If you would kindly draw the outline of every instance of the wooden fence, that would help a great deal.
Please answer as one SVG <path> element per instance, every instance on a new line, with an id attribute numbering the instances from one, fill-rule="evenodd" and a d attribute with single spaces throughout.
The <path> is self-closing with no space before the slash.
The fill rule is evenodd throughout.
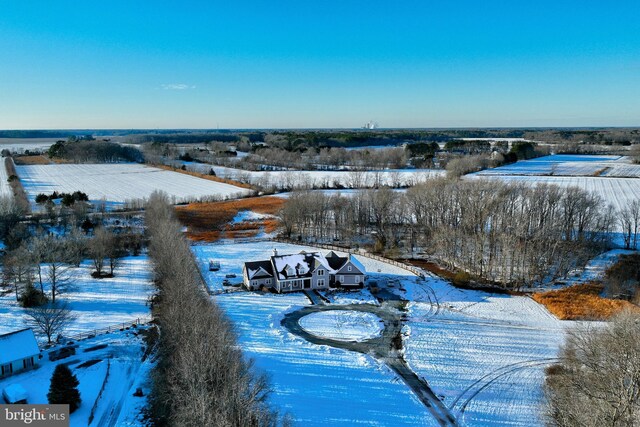
<path id="1" fill-rule="evenodd" d="M 151 317 L 147 317 L 143 318 L 137 318 L 132 320 L 132 321 L 120 323 L 103 328 L 91 330 L 77 334 L 72 335 L 64 336 L 65 340 L 79 341 L 90 338 L 93 338 L 99 335 L 109 334 L 113 332 L 120 331 L 133 327 L 137 327 L 141 325 L 147 324 L 151 322 Z"/>

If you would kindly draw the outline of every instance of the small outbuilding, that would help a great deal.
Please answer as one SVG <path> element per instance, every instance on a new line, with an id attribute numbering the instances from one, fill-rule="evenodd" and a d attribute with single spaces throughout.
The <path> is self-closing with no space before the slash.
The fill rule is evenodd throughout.
<path id="1" fill-rule="evenodd" d="M 38 365 L 39 361 L 40 350 L 32 329 L 28 328 L 1 335 L 0 336 L 0 378 L 4 378 L 19 372 L 32 369 Z"/>
<path id="2" fill-rule="evenodd" d="M 3 389 L 2 396 L 5 402 L 9 404 L 26 404 L 28 397 L 27 391 L 19 384 L 15 383 L 10 385 L 9 385 Z"/>

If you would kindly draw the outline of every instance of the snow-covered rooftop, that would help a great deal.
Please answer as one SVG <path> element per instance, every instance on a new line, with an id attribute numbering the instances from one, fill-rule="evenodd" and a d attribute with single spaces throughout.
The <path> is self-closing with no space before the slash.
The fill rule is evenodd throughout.
<path id="1" fill-rule="evenodd" d="M 25 329 L 2 335 L 0 335 L 0 364 L 6 364 L 18 360 L 36 355 L 40 352 L 39 348 L 32 329 Z"/>
<path id="2" fill-rule="evenodd" d="M 24 387 L 17 383 L 8 385 L 4 388 L 3 392 L 4 398 L 5 396 L 9 403 L 13 403 L 28 399 L 27 392 Z"/>
<path id="3" fill-rule="evenodd" d="M 286 270 L 288 276 L 304 276 L 314 271 L 316 267 L 321 266 L 331 273 L 336 273 L 330 266 L 325 256 L 317 252 L 306 252 L 302 252 L 297 254 L 281 255 L 274 256 L 271 258 L 279 279 L 287 279 L 287 277 L 281 273 Z"/>
<path id="4" fill-rule="evenodd" d="M 354 256 L 350 256 L 349 259 L 354 266 L 361 272 L 364 274 L 366 273 L 366 270 L 362 263 Z"/>

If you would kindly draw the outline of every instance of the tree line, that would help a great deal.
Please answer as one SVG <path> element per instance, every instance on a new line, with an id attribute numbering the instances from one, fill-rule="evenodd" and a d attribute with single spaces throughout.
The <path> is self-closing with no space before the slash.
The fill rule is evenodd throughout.
<path id="1" fill-rule="evenodd" d="M 245 360 L 239 347 L 233 325 L 223 312 L 209 297 L 188 244 L 166 196 L 155 192 L 150 198 L 145 211 L 145 219 L 149 240 L 149 255 L 153 263 L 158 293 L 153 302 L 153 315 L 160 328 L 158 362 L 153 374 L 153 392 L 151 396 L 151 411 L 156 425 L 196 426 L 274 426 L 279 424 L 279 416 L 268 407 L 266 400 L 270 389 L 265 377 L 256 373 L 250 361 Z"/>
<path id="2" fill-rule="evenodd" d="M 562 188 L 551 185 L 528 186 L 524 184 L 474 180 L 431 179 L 409 188 L 404 194 L 387 188 L 361 191 L 348 196 L 318 192 L 300 192 L 292 194 L 282 209 L 281 219 L 285 235 L 307 239 L 334 240 L 347 243 L 370 242 L 374 251 L 382 252 L 402 248 L 411 253 L 417 247 L 450 269 L 464 271 L 480 281 L 498 283 L 511 288 L 540 284 L 564 276 L 572 269 L 582 266 L 609 245 L 610 232 L 620 223 L 629 220 L 627 211 L 616 212 L 597 196 L 577 188 Z M 640 221 L 634 221 L 632 241 L 636 238 Z"/>

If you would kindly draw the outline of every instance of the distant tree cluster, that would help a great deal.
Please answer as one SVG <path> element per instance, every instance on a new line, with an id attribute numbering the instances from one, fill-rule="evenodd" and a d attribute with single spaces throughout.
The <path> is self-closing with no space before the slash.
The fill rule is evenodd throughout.
<path id="1" fill-rule="evenodd" d="M 83 139 L 82 140 L 59 141 L 50 147 L 48 151 L 49 157 L 63 159 L 78 163 L 87 163 L 91 162 L 104 163 L 109 163 L 126 161 L 131 162 L 140 162 L 144 161 L 142 153 L 136 148 L 129 146 L 125 146 L 115 143 L 103 141 L 96 141 Z"/>
<path id="2" fill-rule="evenodd" d="M 61 203 L 65 206 L 71 206 L 77 202 L 89 202 L 88 194 L 78 191 L 71 193 L 59 193 L 55 190 L 51 195 L 47 195 L 42 193 L 38 194 L 35 199 L 36 203 L 40 204 L 44 204 L 48 202 L 52 202 L 56 200 L 61 200 Z"/>

